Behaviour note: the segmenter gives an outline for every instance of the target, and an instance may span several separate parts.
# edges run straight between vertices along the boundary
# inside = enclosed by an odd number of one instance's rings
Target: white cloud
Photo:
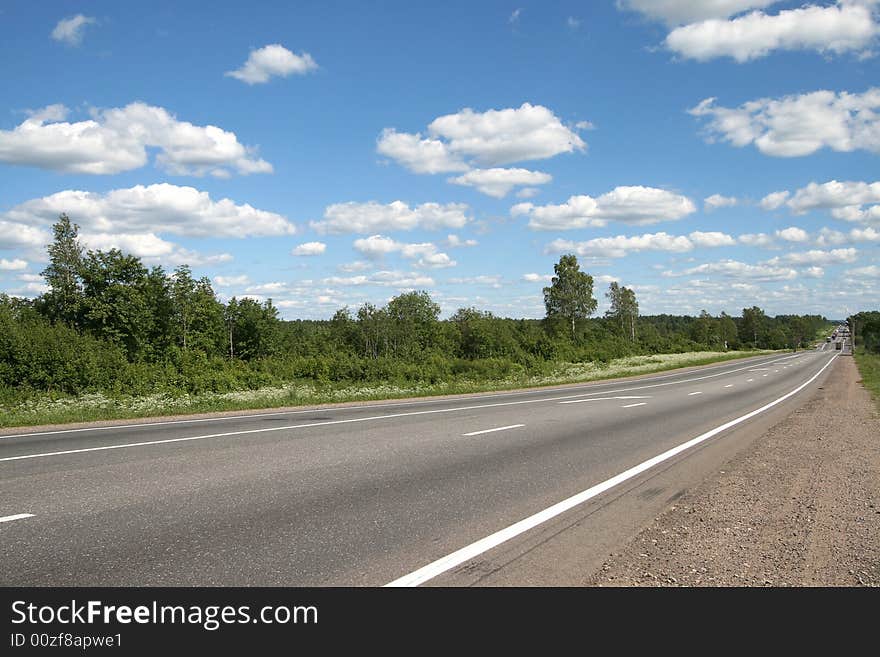
[[[775,50],[808,50],[838,54],[863,51],[869,48],[878,32],[878,26],[873,17],[871,4],[841,0],[836,6],[809,6],[781,11],[773,16],[759,10],[730,20],[710,19],[675,28],[666,37],[665,46],[683,57],[704,61],[718,57],[730,57],[740,63],[765,56]]]
[[[95,18],[78,14],[72,17],[60,20],[51,33],[52,39],[66,44],[70,46],[77,46],[81,44],[83,38],[83,34],[86,26],[97,22]]]
[[[435,138],[422,138],[421,134],[400,133],[391,128],[385,128],[377,141],[377,152],[393,159],[414,173],[430,174],[465,171],[470,168],[459,157],[449,152],[445,143]]]
[[[353,261],[355,262],[340,264],[337,268],[341,271],[348,273],[366,271],[374,267],[373,263],[362,261]]]
[[[818,266],[811,266],[801,271],[801,275],[812,278],[820,278],[824,277],[825,272],[823,268]]]
[[[457,263],[449,258],[447,254],[438,252],[437,247],[431,243],[403,243],[379,234],[355,240],[353,247],[369,258],[380,258],[391,253],[399,253],[406,259],[417,259],[416,266],[422,268],[442,268],[455,266]]]
[[[527,282],[535,282],[548,283],[552,282],[553,276],[549,274],[527,273],[522,275],[522,279]]]
[[[216,276],[212,279],[216,285],[222,287],[246,286],[250,281],[249,277],[246,275],[240,275],[238,276]]]
[[[477,240],[471,239],[467,239],[463,240],[454,234],[447,235],[445,245],[451,248],[474,247],[478,245]]]
[[[452,278],[448,279],[445,283],[460,285],[485,285],[497,290],[502,287],[502,277],[499,275],[477,275],[479,276]]]
[[[539,185],[548,183],[552,181],[552,176],[546,173],[519,168],[491,168],[489,169],[475,169],[455,178],[450,178],[448,182],[459,185],[474,187],[481,192],[496,198],[501,198],[507,195],[515,186],[528,185]]]
[[[702,264],[677,273],[671,272],[664,272],[664,276],[686,276],[698,274],[718,274],[733,278],[746,278],[759,281],[790,280],[796,278],[798,273],[795,269],[764,264],[753,265],[733,260],[722,260],[717,262]]]
[[[508,20],[510,24],[514,24],[518,22],[522,12],[522,8],[516,8],[510,15]]]
[[[614,237],[603,237],[581,242],[558,239],[548,244],[545,249],[545,253],[558,253],[573,252],[580,256],[619,258],[625,257],[630,253],[645,251],[659,251],[679,253],[689,252],[697,247],[714,247],[734,245],[735,241],[731,236],[718,232],[702,232],[696,231],[687,236],[682,235],[678,236],[670,235],[664,232],[634,236],[619,235]]]
[[[364,203],[350,202],[331,205],[326,208],[322,220],[310,222],[310,226],[319,233],[373,233],[378,231],[411,230],[417,228],[432,230],[444,228],[462,228],[469,220],[466,215],[467,205],[454,203],[445,204],[425,203],[412,208],[400,200],[385,205],[374,201]]]
[[[275,295],[289,291],[288,288],[288,284],[284,282],[269,282],[248,287],[245,291],[247,294],[258,295],[264,297],[267,295]]]
[[[776,236],[784,241],[800,243],[805,242],[809,240],[809,234],[801,228],[792,226],[781,230],[776,230]]]
[[[37,229],[51,225],[61,213],[68,213],[72,222],[81,225],[84,232],[122,234],[168,233],[192,237],[223,237],[276,236],[293,234],[296,228],[284,217],[278,214],[257,209],[247,204],[238,205],[226,198],[215,201],[207,193],[191,187],[183,187],[163,183],[152,185],[113,190],[103,194],[92,192],[69,190],[25,202],[12,208],[1,218]]]
[[[297,246],[291,251],[291,255],[298,256],[314,256],[322,254],[326,251],[326,244],[321,242],[314,241],[314,242],[303,243]]]
[[[724,233],[716,231],[705,232],[699,231],[694,231],[687,236],[693,243],[695,247],[707,247],[711,248],[725,246],[733,246],[737,243],[733,237]]]
[[[581,20],[575,17],[569,16],[566,20],[566,24],[569,28],[574,30],[578,29],[581,25]]]
[[[819,250],[811,250],[804,252],[793,252],[767,260],[767,264],[774,266],[781,264],[802,265],[829,265],[851,263],[857,259],[858,251],[854,248],[844,248],[827,251]]]
[[[473,167],[494,167],[515,162],[549,158],[559,154],[585,149],[586,145],[576,132],[566,126],[546,107],[524,103],[520,107],[486,111],[481,113],[466,108],[457,113],[438,117],[428,125],[428,137],[422,138],[421,134],[400,133],[387,127],[378,138],[377,147],[379,153],[392,158],[415,173],[436,173],[454,171],[465,171]]]
[[[742,234],[736,239],[741,243],[750,246],[765,247],[774,244],[774,238],[771,236],[764,233],[759,233],[755,234]]]
[[[537,188],[531,187],[526,187],[517,191],[515,195],[518,198],[532,198],[538,195],[541,191]]]
[[[315,70],[319,67],[309,53],[304,52],[300,55],[295,54],[280,44],[272,44],[251,51],[247,60],[239,69],[226,72],[226,76],[233,77],[250,85],[268,82],[272,76],[286,77],[292,74],[303,75]]]
[[[715,18],[727,18],[751,9],[764,8],[779,1],[777,0],[618,0],[618,8],[636,11],[652,19],[660,20],[670,25],[680,25]]]
[[[704,205],[707,211],[711,211],[719,208],[736,206],[739,200],[735,197],[726,197],[719,194],[714,194],[704,199]]]
[[[687,112],[698,117],[708,117],[707,127],[709,140],[720,139],[738,147],[754,144],[759,151],[767,155],[779,157],[793,157],[809,155],[825,147],[842,153],[860,149],[880,153],[880,88],[874,87],[861,94],[823,90],[797,95],[791,95],[776,99],[764,98],[747,102],[736,108],[717,107],[715,98],[706,98]]]
[[[529,227],[538,230],[561,230],[605,226],[609,220],[635,225],[644,225],[666,221],[677,220],[696,211],[695,205],[687,197],[661,189],[639,186],[621,186],[595,199],[588,195],[571,196],[565,204],[538,206],[526,202],[514,205],[511,209],[512,216],[529,215]]]
[[[0,271],[17,271],[26,269],[28,265],[27,261],[20,259],[9,260],[4,258],[0,258]]]
[[[212,125],[200,126],[178,120],[163,108],[136,102],[123,107],[92,111],[92,119],[72,123],[64,121],[69,111],[62,105],[51,105],[32,113],[26,120],[12,130],[0,130],[0,161],[11,164],[31,166],[73,173],[100,174],[113,174],[143,167],[148,161],[147,147],[157,148],[156,164],[174,175],[200,175],[228,176],[231,168],[242,174],[273,172],[271,164],[255,156],[252,149],[241,144],[234,133]]]
[[[52,236],[48,231],[41,227],[36,227],[21,222],[2,220],[4,215],[0,214],[0,249],[14,249],[18,248],[35,249],[41,248],[52,240]]]
[[[327,285],[350,286],[374,286],[391,287],[403,289],[430,287],[434,285],[434,280],[430,277],[415,272],[387,271],[379,271],[369,275],[361,275],[349,277],[330,277],[323,279],[323,283]]]
[[[821,184],[813,182],[791,194],[787,191],[779,192],[767,196],[762,202],[762,207],[772,209],[785,204],[792,213],[798,215],[815,210],[829,210],[832,217],[846,221],[880,225],[880,182],[869,183],[865,182],[832,180]]]
[[[195,266],[224,263],[233,260],[233,256],[227,253],[207,255],[184,248],[177,244],[164,240],[152,233],[97,233],[83,232],[80,236],[80,241],[86,249],[106,251],[112,249],[117,249],[141,258],[148,264],[161,264],[173,266],[184,264]]]
[[[858,277],[863,277],[876,280],[880,278],[880,266],[874,265],[847,270],[848,275]]]
[[[880,232],[871,227],[863,229],[855,228],[846,233],[823,227],[820,231],[816,241],[817,246],[837,246],[850,243],[875,242],[880,242]]]
[[[760,202],[761,207],[766,210],[775,210],[785,203],[789,196],[789,191],[780,191],[771,193],[762,198]]]

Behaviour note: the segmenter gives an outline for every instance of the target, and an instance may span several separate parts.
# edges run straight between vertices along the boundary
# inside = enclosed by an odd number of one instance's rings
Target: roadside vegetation
[[[862,312],[852,316],[847,320],[850,327],[855,329],[856,348],[854,355],[862,380],[863,385],[870,391],[879,410],[880,408],[880,312],[876,311]]]
[[[367,302],[356,309],[340,308],[330,320],[281,320],[271,301],[233,298],[221,303],[206,276],[196,280],[185,264],[169,274],[160,267],[147,268],[138,258],[118,250],[85,252],[78,240],[78,227],[63,214],[53,227],[54,239],[48,250],[49,263],[43,273],[49,291],[33,300],[0,295],[0,426],[195,412],[478,391],[591,380],[679,367],[774,350],[807,347],[829,321],[817,315],[768,317],[760,307],[744,308],[740,317],[702,313],[698,316],[640,315],[634,290],[612,283],[605,295],[611,305],[604,317],[591,317],[597,308],[592,276],[582,271],[574,255],[563,255],[555,266],[553,281],[544,289],[545,319],[505,319],[475,308],[461,308],[442,321],[439,307],[424,290],[399,294],[381,308]]]

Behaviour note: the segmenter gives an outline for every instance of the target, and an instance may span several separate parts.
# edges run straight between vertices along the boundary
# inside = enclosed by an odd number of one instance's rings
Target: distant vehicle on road
[[[831,337],[826,337],[826,342],[829,343],[831,342]]]
[[[841,350],[842,348],[842,343],[841,341],[837,341],[836,343],[835,341],[835,349],[837,350]]]

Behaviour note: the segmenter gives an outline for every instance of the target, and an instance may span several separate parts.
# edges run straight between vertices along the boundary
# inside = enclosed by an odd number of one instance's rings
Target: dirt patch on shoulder
[[[853,358],[841,357],[813,398],[724,466],[722,470],[688,493],[582,583],[589,586],[880,586],[880,415],[861,383]]]

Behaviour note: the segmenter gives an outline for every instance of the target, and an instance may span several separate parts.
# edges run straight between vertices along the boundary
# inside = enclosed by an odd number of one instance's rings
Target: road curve
[[[838,354],[817,351],[759,357],[638,379],[453,398],[393,402],[224,417],[0,436],[0,584],[10,586],[95,586],[214,585],[255,586],[541,584],[567,583],[565,570],[588,567],[669,500],[665,493],[686,487],[711,470],[768,421],[793,411],[824,378]]]

